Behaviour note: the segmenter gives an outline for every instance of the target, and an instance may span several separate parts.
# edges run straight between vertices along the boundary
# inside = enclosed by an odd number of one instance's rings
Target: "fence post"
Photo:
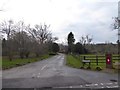
[[[84,55],[84,59],[85,61],[85,57]]]
[[[96,65],[98,65],[98,56],[96,54]]]

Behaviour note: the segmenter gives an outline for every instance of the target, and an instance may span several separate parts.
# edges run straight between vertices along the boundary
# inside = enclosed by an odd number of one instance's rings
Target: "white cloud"
[[[4,4],[4,1],[6,3],[4,7],[5,11],[4,12],[0,12],[0,21],[2,21],[5,19],[12,19],[16,21],[23,20],[27,23],[29,23],[33,25],[36,24],[42,23],[51,24],[51,28],[54,36],[58,36],[59,38],[59,42],[65,41],[65,39],[70,31],[72,31],[75,35],[76,40],[78,41],[81,36],[86,34],[90,34],[93,35],[94,41],[95,42],[105,42],[103,41],[108,40],[114,42],[115,42],[117,38],[117,36],[115,36],[116,32],[117,31],[112,31],[110,30],[110,26],[112,22],[112,17],[118,16],[117,15],[117,4],[118,0],[5,0],[1,0],[0,7]],[[101,34],[99,33],[103,33],[101,38]],[[105,34],[110,33],[107,35]]]

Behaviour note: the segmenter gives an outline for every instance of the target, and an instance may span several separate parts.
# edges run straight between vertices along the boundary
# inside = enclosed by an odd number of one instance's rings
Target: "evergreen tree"
[[[73,46],[75,41],[74,36],[72,32],[71,31],[68,35],[68,39],[67,37],[68,43],[68,52],[71,52],[69,53],[73,52]]]

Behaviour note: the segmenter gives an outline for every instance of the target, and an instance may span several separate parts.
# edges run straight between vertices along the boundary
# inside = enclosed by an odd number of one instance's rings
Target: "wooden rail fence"
[[[90,60],[91,63],[96,63],[97,66],[99,63],[106,63],[106,56],[104,55],[89,55],[85,56],[87,55],[84,55],[80,56],[80,59],[83,60]],[[115,56],[114,54],[112,57],[112,61],[114,64],[117,60],[117,62],[120,61],[120,56],[118,55]]]

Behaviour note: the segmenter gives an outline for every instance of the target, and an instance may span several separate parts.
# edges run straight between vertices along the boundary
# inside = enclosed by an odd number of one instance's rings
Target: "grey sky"
[[[111,26],[111,25],[113,22],[112,17],[114,17],[118,16],[118,1],[120,0],[0,0],[0,8],[1,8],[5,11],[1,12],[0,13],[0,22],[4,21],[2,20],[7,20],[12,19],[15,21],[23,20],[26,24],[30,23],[32,25],[42,23],[50,24],[51,26],[51,28],[50,28],[53,34],[53,36],[57,36],[59,38],[58,42],[66,42],[67,36],[70,31],[71,31],[74,33],[76,41],[79,41],[80,37],[88,34],[93,37],[93,42],[95,43],[106,42],[104,41],[116,42],[117,38],[117,31],[112,31]]]

